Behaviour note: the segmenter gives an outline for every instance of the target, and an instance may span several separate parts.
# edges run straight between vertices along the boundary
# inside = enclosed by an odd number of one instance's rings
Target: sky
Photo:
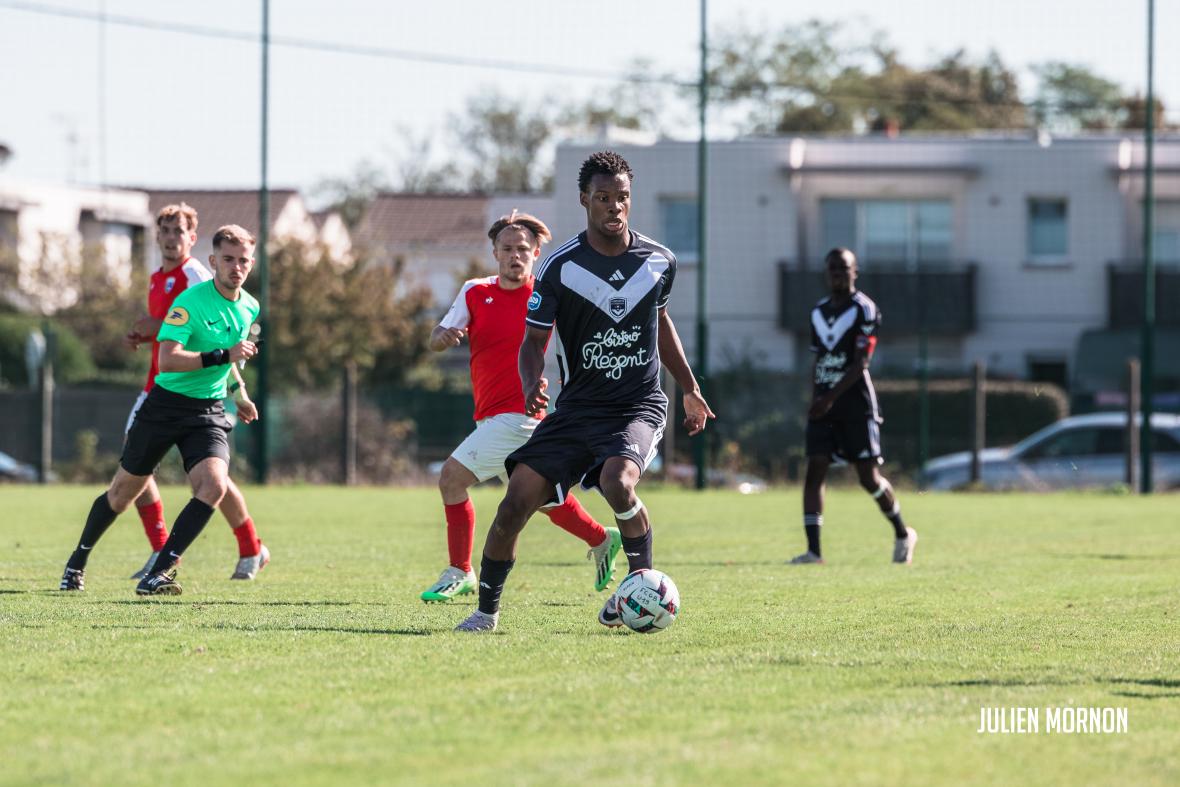
[[[364,159],[390,171],[411,148],[407,141],[429,136],[444,146],[450,116],[460,113],[470,95],[493,88],[525,98],[586,96],[609,87],[612,81],[550,72],[550,68],[622,74],[637,55],[651,60],[657,70],[695,79],[699,48],[699,5],[691,0],[651,0],[622,4],[537,0],[491,3],[480,0],[270,0],[271,37],[400,51],[463,61],[455,64],[273,45],[270,56],[269,184],[309,190],[323,178],[348,176]],[[260,179],[260,4],[223,0],[184,3],[131,0],[0,0],[0,140],[14,152],[0,174],[43,181],[166,187],[255,187]],[[923,0],[794,2],[790,0],[710,0],[708,8],[710,30],[739,23],[772,29],[814,18],[847,23],[851,31],[882,30],[908,63],[924,64],[958,47],[979,58],[992,48],[1019,73],[1028,97],[1036,85],[1028,66],[1051,60],[1082,64],[1132,90],[1146,90],[1146,0]],[[1173,120],[1180,119],[1180,48],[1166,43],[1180,35],[1180,0],[1156,0],[1156,88]],[[127,18],[188,28],[236,31],[242,41],[81,18],[104,10],[110,19]],[[487,61],[519,63],[517,70],[488,67]]]

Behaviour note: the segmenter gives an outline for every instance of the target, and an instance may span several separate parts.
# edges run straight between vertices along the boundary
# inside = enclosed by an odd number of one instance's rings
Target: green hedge
[[[25,349],[28,335],[35,329],[41,329],[45,319],[34,315],[10,314],[0,314],[0,385],[24,387],[29,384],[25,359]],[[68,384],[91,378],[96,374],[97,369],[86,346],[74,332],[50,320],[49,326],[56,336],[56,350],[54,362],[54,378],[57,383]]]
[[[986,387],[986,447],[1009,446],[1039,429],[1069,414],[1068,397],[1062,389],[1050,384],[1015,381],[989,381]],[[875,382],[879,403],[885,420],[882,429],[883,450],[888,460],[908,470],[917,469],[919,448],[918,443],[920,409],[918,380],[883,380]],[[973,424],[970,380],[952,379],[931,381],[928,385],[930,422],[930,457],[969,449]]]

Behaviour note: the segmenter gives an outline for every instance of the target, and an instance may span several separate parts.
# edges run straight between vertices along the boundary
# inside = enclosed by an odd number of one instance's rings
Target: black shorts
[[[228,434],[233,429],[220,399],[196,399],[169,391],[156,384],[136,414],[125,441],[120,463],[124,470],[136,476],[149,476],[174,444],[179,449],[186,473],[205,458],[218,457],[228,464],[230,456]]]
[[[871,460],[882,463],[879,422],[870,416],[859,419],[823,419],[816,421],[808,421],[805,440],[807,456],[825,456],[837,461],[854,463],[866,460]]]
[[[558,409],[542,420],[526,443],[506,458],[505,467],[510,476],[517,463],[524,464],[554,484],[556,492],[553,502],[561,503],[572,488],[580,483],[584,489],[599,488],[600,475],[604,462],[613,457],[626,457],[635,462],[644,472],[655,456],[665,428],[665,418],[661,407],[653,407],[624,413],[576,408]]]

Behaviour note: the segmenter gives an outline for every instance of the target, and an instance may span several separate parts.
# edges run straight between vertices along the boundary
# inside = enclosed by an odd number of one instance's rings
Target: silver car
[[[1114,486],[1125,482],[1126,415],[1118,412],[1103,412],[1065,418],[1044,428],[1011,447],[986,449],[981,452],[981,481],[984,488],[994,490],[1027,490],[1038,491],[1073,488]],[[1180,489],[1180,416],[1169,414],[1153,414],[1153,488],[1157,490]],[[957,489],[970,483],[971,452],[961,452],[932,459],[922,467],[927,488],[935,490]]]

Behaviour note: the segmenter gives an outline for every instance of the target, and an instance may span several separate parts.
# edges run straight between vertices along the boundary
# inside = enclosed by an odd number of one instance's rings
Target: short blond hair
[[[168,204],[160,209],[156,218],[157,227],[161,226],[164,221],[174,219],[180,219],[188,231],[196,233],[198,225],[198,215],[196,209],[184,202]]]
[[[256,242],[254,237],[249,231],[238,225],[233,224],[220,227],[213,236],[212,243],[213,248],[219,249],[223,243],[234,243],[245,246],[247,245],[254,246]]]
[[[552,236],[547,226],[539,219],[529,214],[519,212],[514,208],[512,213],[498,219],[488,231],[488,235],[494,245],[498,236],[504,229],[511,228],[528,230],[534,237],[540,245],[549,241]]]

